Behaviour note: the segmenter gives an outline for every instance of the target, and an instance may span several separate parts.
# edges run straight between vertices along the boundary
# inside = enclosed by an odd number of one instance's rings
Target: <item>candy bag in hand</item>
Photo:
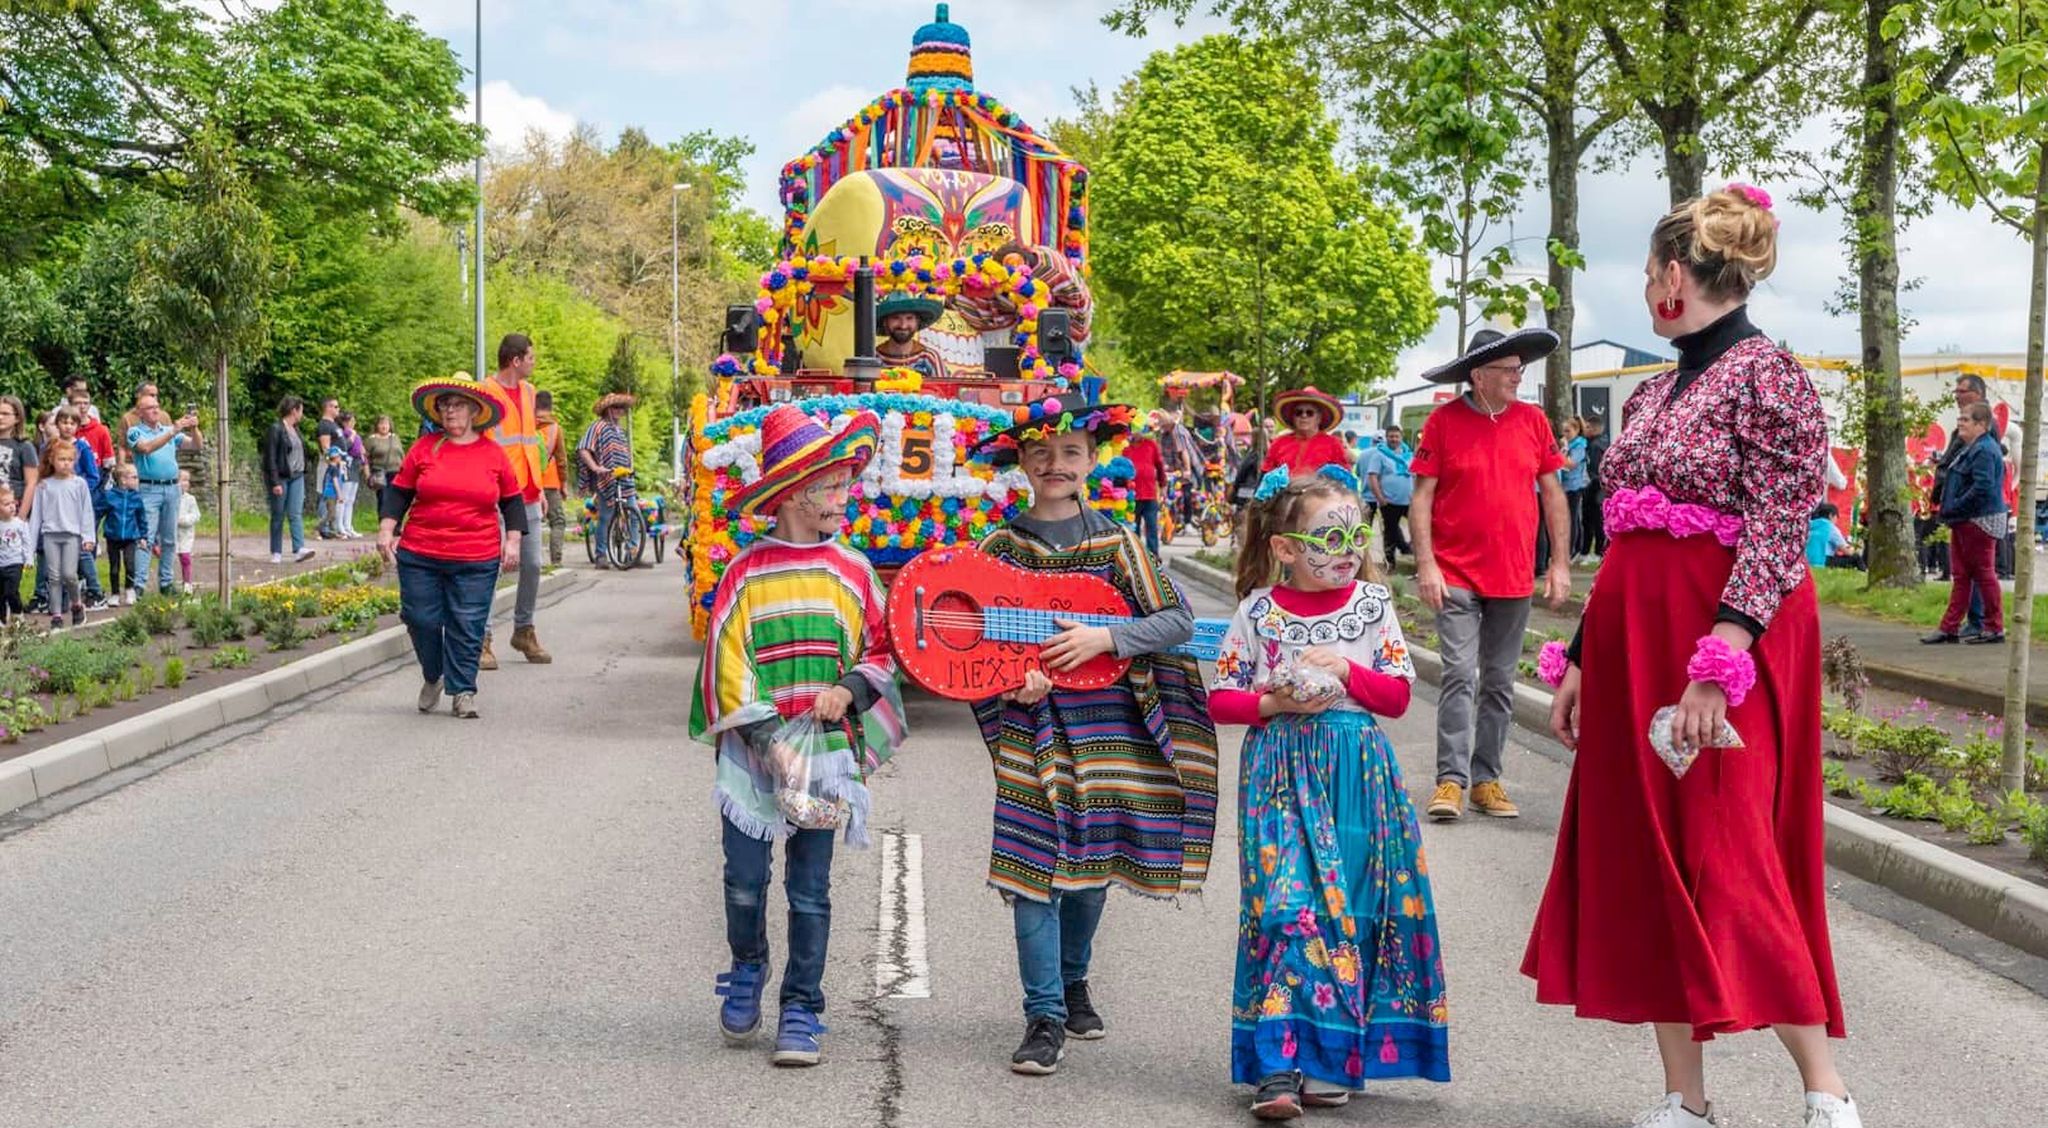
[[[836,829],[846,821],[846,805],[843,800],[820,794],[813,768],[831,753],[822,728],[813,713],[806,712],[782,724],[772,737],[764,768],[774,781],[776,805],[786,819],[800,829]]]
[[[1700,754],[1701,748],[1679,748],[1673,738],[1672,727],[1677,705],[1662,707],[1654,714],[1647,735],[1653,750],[1677,778],[1682,778]],[[1734,727],[1724,718],[1714,739],[1708,746],[1718,748],[1741,748],[1745,745]]]
[[[1261,691],[1281,694],[1300,704],[1340,695],[1344,692],[1344,686],[1333,674],[1319,666],[1303,660],[1300,650],[1290,650],[1286,656],[1273,665]]]

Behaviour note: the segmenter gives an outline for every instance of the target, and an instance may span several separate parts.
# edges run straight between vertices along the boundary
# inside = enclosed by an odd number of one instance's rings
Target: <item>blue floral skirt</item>
[[[1416,817],[1391,746],[1370,714],[1333,710],[1314,716],[1280,715],[1250,733],[1244,747],[1239,794],[1242,842],[1240,932],[1232,1006],[1232,1078],[1250,1085],[1276,1072],[1297,1071],[1322,1082],[1358,1089],[1367,1078],[1450,1080],[1445,985],[1430,887]]]

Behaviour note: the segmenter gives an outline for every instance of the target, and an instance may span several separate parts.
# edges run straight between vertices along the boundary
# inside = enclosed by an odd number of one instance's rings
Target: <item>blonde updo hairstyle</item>
[[[1658,263],[1681,262],[1708,296],[1724,300],[1745,300],[1756,285],[1772,273],[1776,265],[1778,222],[1773,213],[1740,191],[1726,187],[1676,207],[1657,222],[1652,234],[1652,253]]]

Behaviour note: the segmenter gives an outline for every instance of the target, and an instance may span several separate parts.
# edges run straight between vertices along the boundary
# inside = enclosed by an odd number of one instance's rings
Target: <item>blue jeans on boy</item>
[[[834,849],[833,830],[796,830],[785,839],[785,891],[788,904],[788,957],[781,981],[780,1007],[797,1006],[821,1014],[825,1002],[822,987],[831,922],[830,870]],[[744,834],[729,820],[721,818],[725,861],[723,877],[728,942],[735,961],[764,964],[769,955],[765,896],[772,877],[773,844]]]
[[[1143,535],[1149,549],[1154,557],[1159,556],[1160,540],[1159,501],[1155,499],[1140,499],[1135,502],[1135,520]]]
[[[147,540],[160,549],[156,590],[166,594],[174,589],[175,531],[181,494],[179,486],[174,481],[168,484],[145,482],[139,488],[144,503]],[[143,576],[137,575],[137,589],[149,590]]]
[[[1092,943],[1105,905],[1107,888],[1096,889],[1053,894],[1050,902],[1039,902],[1020,897],[1012,897],[1013,921],[1026,1019],[1045,1015],[1066,1021],[1065,987],[1086,978],[1092,957]]]
[[[499,561],[458,561],[439,559],[400,549],[396,553],[402,621],[406,626],[425,681],[440,680],[448,694],[474,693],[482,645],[499,570]]]
[[[273,556],[283,555],[283,536],[288,518],[291,536],[291,550],[295,554],[303,550],[305,541],[304,520],[304,499],[305,479],[301,474],[283,483],[283,492],[269,494],[270,532],[270,549]]]

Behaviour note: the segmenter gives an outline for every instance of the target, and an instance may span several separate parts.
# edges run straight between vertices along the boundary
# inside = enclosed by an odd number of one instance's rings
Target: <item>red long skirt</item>
[[[1654,711],[1677,702],[1686,684],[1685,668],[1699,637],[1709,632],[1735,553],[1704,535],[1675,539],[1661,532],[1631,532],[1613,539],[1583,617],[1580,742],[1564,807],[1554,864],[1522,965],[1542,1003],[1573,1005],[1578,1016],[1630,1023],[1688,1023],[1696,1040],[1778,1024],[1825,1025],[1831,1037],[1844,1035],[1826,918],[1821,763],[1819,622],[1812,580],[1792,592],[1752,650],[1758,685],[1730,716],[1746,747],[1704,750],[1681,781],[1650,749],[1646,734]]]

